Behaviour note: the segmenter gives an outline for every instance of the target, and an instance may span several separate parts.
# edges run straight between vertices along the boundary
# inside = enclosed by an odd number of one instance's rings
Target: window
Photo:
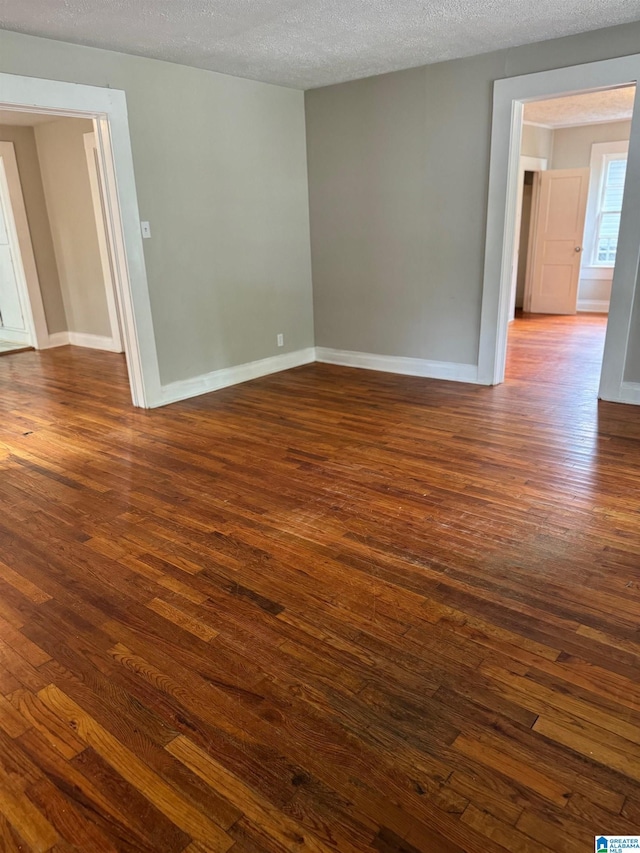
[[[601,185],[595,228],[595,242],[592,255],[592,265],[597,266],[611,267],[615,264],[625,178],[627,163],[626,154],[604,154],[602,162]]]

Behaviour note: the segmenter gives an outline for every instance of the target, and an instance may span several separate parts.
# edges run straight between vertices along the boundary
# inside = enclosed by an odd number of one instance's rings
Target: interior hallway
[[[636,407],[597,403],[594,392],[602,322],[592,317],[519,320],[512,329],[507,382],[494,389],[313,364],[151,412],[132,409],[122,356],[70,347],[0,358],[0,789],[0,835],[7,850],[225,851],[355,851],[477,853],[587,850],[596,833],[632,834],[640,824],[640,687],[638,683],[640,429]]]

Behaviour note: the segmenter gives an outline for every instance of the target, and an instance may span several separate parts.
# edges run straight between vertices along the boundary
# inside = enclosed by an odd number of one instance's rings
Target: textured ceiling
[[[632,115],[635,92],[635,85],[621,88],[598,91],[534,102],[525,105],[524,114],[524,121],[555,127],[562,127],[608,121],[630,120]]]
[[[546,39],[640,19],[640,0],[431,0],[204,0],[0,0],[0,28],[141,55],[299,88],[309,88]]]

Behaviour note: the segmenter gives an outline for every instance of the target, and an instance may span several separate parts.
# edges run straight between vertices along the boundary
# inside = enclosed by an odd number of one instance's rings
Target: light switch
[[[141,221],[141,226],[142,238],[147,239],[151,237],[150,223],[147,221]]]

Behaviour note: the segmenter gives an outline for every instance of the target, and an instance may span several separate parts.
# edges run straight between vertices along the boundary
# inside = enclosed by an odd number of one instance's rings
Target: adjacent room
[[[555,374],[564,373],[569,392],[597,396],[615,265],[635,93],[635,85],[527,102],[524,109],[517,192],[509,336],[511,351],[522,346],[537,350],[539,361],[520,364],[528,378],[543,381],[549,376],[548,363],[552,360]]]
[[[553,853],[640,848],[640,300],[636,299],[640,240],[640,131],[634,109],[640,66],[640,6],[625,1],[455,3],[193,2],[107,4],[92,0],[52,0],[44,6],[5,0],[0,18],[0,851],[27,853]]]
[[[33,348],[44,349],[67,345],[121,352],[122,344],[103,213],[104,205],[96,159],[96,142],[93,122],[86,119],[64,118],[31,112],[0,110],[0,160],[2,171],[0,185],[4,229],[2,289],[0,293],[0,340],[7,343],[4,352]]]

